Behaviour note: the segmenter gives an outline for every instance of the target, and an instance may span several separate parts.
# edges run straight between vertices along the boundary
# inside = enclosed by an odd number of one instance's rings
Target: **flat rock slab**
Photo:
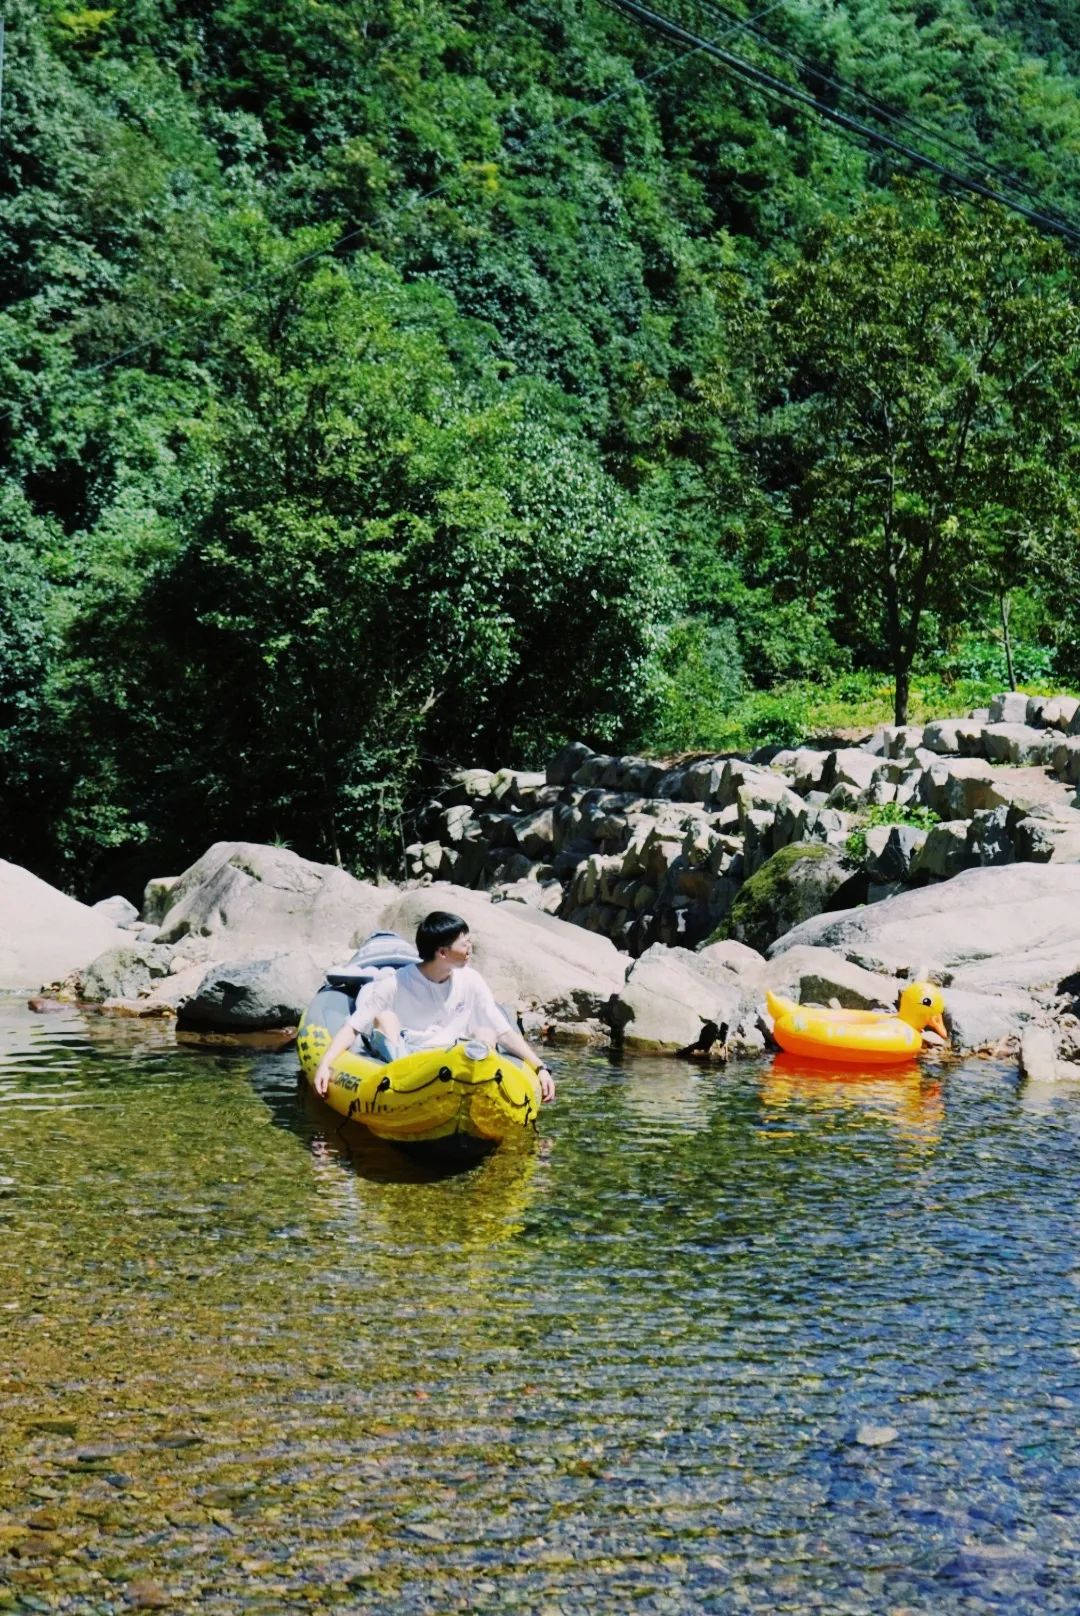
[[[1000,800],[1008,805],[1031,810],[1048,809],[1055,811],[1071,809],[1074,801],[1074,793],[1067,783],[1054,777],[1047,767],[1035,765],[1018,766],[994,766],[992,776],[996,791]]]
[[[773,958],[801,944],[825,947],[866,964],[872,959],[896,967],[958,969],[989,960],[1013,961],[1033,952],[1080,956],[1080,865],[1012,865],[964,871],[948,882],[900,894],[870,906],[811,918],[779,938],[768,952]]]
[[[178,1027],[175,1035],[177,1043],[201,1047],[248,1048],[272,1051],[281,1051],[291,1046],[295,1041],[298,1030],[296,1024],[285,1027],[252,1031],[236,1031],[230,1032]]]

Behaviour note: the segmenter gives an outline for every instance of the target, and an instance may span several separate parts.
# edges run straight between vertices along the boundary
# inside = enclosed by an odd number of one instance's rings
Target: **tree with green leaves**
[[[214,496],[192,514],[188,542],[150,553],[133,613],[141,632],[125,639],[120,585],[86,606],[76,635],[86,699],[75,723],[90,776],[112,755],[124,800],[141,804],[145,834],[164,842],[181,825],[198,847],[230,825],[371,871],[400,861],[402,812],[427,767],[469,758],[541,760],[568,732],[600,741],[633,740],[657,697],[651,667],[659,623],[668,608],[665,557],[635,507],[563,421],[556,390],[503,382],[486,353],[485,338],[431,285],[408,285],[379,261],[356,260],[348,267],[326,261],[265,305],[238,310],[222,340],[233,355],[233,383],[222,386],[211,431],[219,468]]]
[[[846,631],[870,661],[879,645],[895,678],[895,721],[906,722],[911,674],[929,608],[945,623],[972,614],[968,590],[995,571],[1004,579],[1015,532],[1064,530],[1070,513],[1080,415],[1075,402],[1080,313],[1070,266],[1062,247],[997,209],[948,200],[936,205],[922,192],[910,192],[821,227],[798,263],[777,273],[767,311],[774,340],[771,394],[761,448],[768,474],[787,500],[789,543],[804,569],[807,588],[834,587],[846,601]]]

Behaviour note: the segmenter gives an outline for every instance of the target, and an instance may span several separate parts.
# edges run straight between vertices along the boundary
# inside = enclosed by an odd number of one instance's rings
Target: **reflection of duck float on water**
[[[928,1027],[947,1039],[943,1018],[944,1002],[939,989],[926,981],[911,983],[903,992],[896,1013],[805,1006],[767,992],[767,1008],[773,1019],[773,1037],[783,1050],[795,1055],[824,1060],[876,1065],[900,1062],[918,1055],[923,1047],[923,1030]]]

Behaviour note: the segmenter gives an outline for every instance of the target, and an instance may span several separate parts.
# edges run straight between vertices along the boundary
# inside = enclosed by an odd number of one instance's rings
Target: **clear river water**
[[[532,1148],[501,1150],[470,1171],[440,1178],[337,1122],[298,1089],[295,1056],[176,1045],[171,1030],[72,1012],[40,1016],[11,999],[0,1004],[0,1611],[267,1613],[292,1612],[857,1613],[861,1616],[1080,1611],[1080,1308],[1077,1201],[1080,1094],[1024,1091],[1010,1067],[986,1061],[871,1080],[808,1078],[767,1063],[717,1069],[560,1052],[560,1091]]]

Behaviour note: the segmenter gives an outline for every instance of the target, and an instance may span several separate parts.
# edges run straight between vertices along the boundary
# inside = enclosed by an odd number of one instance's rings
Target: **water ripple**
[[[1000,1063],[860,1083],[794,1074],[780,1064],[715,1072],[644,1060],[622,1067],[595,1053],[564,1058],[560,1095],[535,1150],[499,1152],[470,1173],[442,1178],[338,1123],[297,1090],[294,1057],[176,1048],[167,1031],[70,1013],[38,1019],[10,1002],[0,1012],[0,1607],[109,1616],[145,1599],[220,1616],[284,1611],[806,1613],[846,1615],[1074,1612],[1079,1574],[1080,1330],[1074,1177],[1080,1113],[1067,1097],[1031,1104]]]

